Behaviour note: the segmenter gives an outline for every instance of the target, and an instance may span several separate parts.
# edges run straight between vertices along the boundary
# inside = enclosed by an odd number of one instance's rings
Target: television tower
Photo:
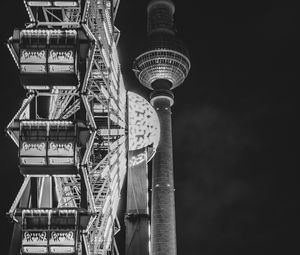
[[[176,235],[175,212],[175,204],[173,172],[172,138],[171,115],[171,107],[174,103],[174,98],[173,89],[182,84],[188,74],[190,67],[190,61],[188,55],[187,49],[184,45],[175,35],[175,31],[173,17],[175,10],[175,4],[170,0],[153,0],[149,2],[147,9],[148,18],[147,31],[147,41],[144,46],[140,55],[134,60],[133,69],[141,84],[154,91],[150,94],[150,101],[157,112],[159,118],[161,131],[160,138],[160,142],[153,160],[152,179],[151,216],[151,254],[156,255],[176,255]]]

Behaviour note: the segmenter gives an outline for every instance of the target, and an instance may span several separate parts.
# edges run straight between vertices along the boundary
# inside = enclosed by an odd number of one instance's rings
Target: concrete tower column
[[[151,96],[151,102],[157,113],[159,118],[161,131],[160,136],[160,142],[153,160],[152,167],[152,185],[151,208],[151,254],[156,255],[176,255],[176,232],[175,209],[174,181],[173,170],[173,156],[172,135],[171,112],[171,107],[173,103],[173,93],[168,90],[154,90]]]

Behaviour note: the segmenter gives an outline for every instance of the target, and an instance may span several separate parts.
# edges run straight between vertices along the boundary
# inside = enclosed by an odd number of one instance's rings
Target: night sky
[[[175,90],[175,103],[172,109],[173,123],[173,132],[178,254],[200,255],[261,255],[279,253],[287,254],[298,248],[299,236],[296,226],[296,209],[298,205],[298,180],[296,176],[296,107],[296,89],[299,84],[299,11],[293,6],[277,5],[265,2],[239,1],[240,2],[216,1],[174,0],[176,6],[175,19],[178,35],[189,48],[192,66],[190,73],[185,82]],[[4,43],[12,33],[15,27],[22,28],[24,23],[29,21],[22,1],[10,0],[2,3],[1,29],[1,121],[0,131],[1,147],[1,254],[7,253],[12,227],[5,215],[9,209],[23,181],[17,166],[17,148],[4,133],[5,127],[19,108],[26,93],[19,83],[16,67]],[[131,70],[133,60],[146,35],[146,0],[122,0],[116,22],[117,26],[121,31],[121,38],[119,44],[119,52],[126,88],[147,97],[150,92],[139,84]]]

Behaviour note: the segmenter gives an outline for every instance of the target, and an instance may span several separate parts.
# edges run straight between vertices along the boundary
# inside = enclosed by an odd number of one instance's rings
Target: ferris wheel
[[[142,191],[138,198],[127,204],[127,217],[138,214],[149,215],[148,209],[147,180],[147,163],[153,156],[159,141],[159,122],[156,112],[144,98],[132,92],[126,92],[118,58],[117,45],[120,34],[114,23],[120,0],[52,1],[38,1],[24,0],[30,21],[23,29],[15,29],[7,45],[18,68],[21,84],[28,93],[18,111],[7,126],[7,132],[18,148],[20,174],[24,175],[24,181],[8,213],[14,223],[14,227],[10,251],[10,255],[21,254],[85,254],[89,255],[108,254],[119,254],[114,236],[121,230],[117,214],[121,191],[126,176],[128,173],[128,196],[136,195],[138,188]],[[129,230],[131,222],[127,221]],[[147,219],[144,224],[149,224]]]

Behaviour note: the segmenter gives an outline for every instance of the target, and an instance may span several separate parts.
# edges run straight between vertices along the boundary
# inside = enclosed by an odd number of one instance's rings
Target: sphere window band
[[[184,80],[187,75],[190,68],[190,62],[186,56],[178,52],[172,50],[162,49],[158,49],[156,50],[152,50],[140,55],[135,61],[134,66],[134,70],[138,78],[143,85],[151,89],[151,85],[155,80],[160,79],[164,79],[168,80],[172,83],[174,88],[180,85]]]

